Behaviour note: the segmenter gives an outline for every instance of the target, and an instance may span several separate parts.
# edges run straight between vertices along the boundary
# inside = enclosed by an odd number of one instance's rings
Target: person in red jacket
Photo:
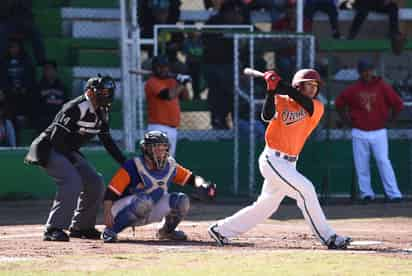
[[[391,86],[386,83],[383,79],[374,75],[374,67],[372,63],[364,58],[358,61],[358,70],[360,77],[358,81],[347,88],[336,98],[335,102],[336,108],[343,121],[352,127],[352,137],[354,161],[357,175],[360,192],[360,198],[366,201],[374,200],[375,194],[371,185],[370,168],[369,163],[371,151],[375,157],[386,195],[389,201],[396,202],[401,201],[402,195],[398,187],[393,168],[389,159],[388,148],[387,126],[396,119],[403,106],[403,102]]]

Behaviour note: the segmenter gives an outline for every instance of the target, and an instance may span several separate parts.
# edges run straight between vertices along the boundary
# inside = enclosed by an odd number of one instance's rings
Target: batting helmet
[[[106,107],[110,106],[114,99],[114,92],[116,87],[115,82],[110,76],[103,76],[99,75],[96,77],[90,78],[87,82],[86,87],[87,89],[91,89],[95,94],[96,99],[98,106],[101,106]]]
[[[319,74],[316,70],[312,69],[302,69],[298,71],[297,71],[294,76],[292,82],[292,87],[296,88],[298,87],[300,83],[308,81],[316,81],[320,84],[318,85],[322,84],[322,82]]]
[[[170,147],[169,140],[166,134],[160,131],[148,131],[144,136],[140,143],[141,150],[144,156],[153,162],[156,169],[163,169],[169,156],[169,149]],[[167,150],[165,155],[160,156],[155,153],[155,148],[160,145],[167,146]]]

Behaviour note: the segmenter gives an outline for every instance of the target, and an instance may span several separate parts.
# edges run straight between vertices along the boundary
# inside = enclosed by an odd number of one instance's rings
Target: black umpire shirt
[[[57,114],[52,122],[45,131],[40,134],[33,142],[27,155],[25,160],[29,163],[39,164],[45,166],[47,163],[51,147],[57,152],[64,155],[74,164],[76,160],[72,152],[78,152],[79,149],[97,135],[106,149],[118,163],[123,164],[126,159],[111,137],[108,124],[109,118],[109,108],[100,108],[96,111],[91,103],[87,98],[85,94],[66,103]]]

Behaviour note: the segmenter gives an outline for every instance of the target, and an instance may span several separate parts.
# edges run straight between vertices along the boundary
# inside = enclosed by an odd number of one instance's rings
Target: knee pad
[[[169,201],[169,205],[173,213],[182,218],[187,215],[188,212],[190,208],[190,200],[188,196],[186,194],[182,193],[172,193],[170,196]]]
[[[132,226],[137,226],[145,224],[153,207],[153,203],[150,197],[145,194],[134,195],[129,205],[128,205],[119,212],[115,218],[113,229],[114,232],[118,233],[127,227]]]

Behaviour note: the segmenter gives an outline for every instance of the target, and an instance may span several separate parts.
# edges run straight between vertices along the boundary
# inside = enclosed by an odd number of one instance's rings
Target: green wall
[[[347,194],[351,193],[351,186],[353,177],[352,150],[350,141],[333,141],[328,143],[324,142],[308,142],[301,155],[297,169],[313,182],[318,192],[324,191],[324,184],[328,184],[327,192],[332,193]],[[231,141],[200,142],[179,141],[177,152],[177,158],[178,162],[200,175],[217,183],[219,195],[230,195],[232,191],[233,175],[233,145]],[[45,198],[53,198],[55,187],[51,179],[40,169],[35,166],[24,165],[23,160],[25,151],[21,150],[13,151],[0,151],[1,182],[0,189],[0,198],[22,198],[26,197]],[[395,140],[390,142],[390,155],[401,190],[405,193],[412,192],[410,177],[411,171],[410,152],[410,143],[402,140]],[[105,177],[107,183],[117,168],[117,164],[113,161],[105,151],[83,150],[87,157]],[[248,147],[246,142],[240,142],[240,150],[240,193],[246,195],[248,182],[248,158],[247,151]],[[375,189],[378,193],[382,192],[379,176],[374,162],[372,162],[372,181]],[[256,182],[260,187],[262,180],[256,166]],[[263,145],[258,145],[255,156],[258,157]]]

